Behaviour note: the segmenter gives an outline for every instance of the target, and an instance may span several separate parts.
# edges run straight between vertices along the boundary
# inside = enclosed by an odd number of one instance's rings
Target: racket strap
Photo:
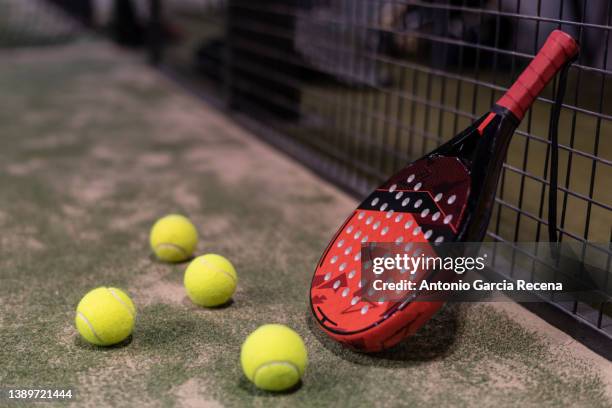
[[[548,230],[550,242],[558,242],[557,211],[558,172],[558,153],[559,149],[558,140],[558,125],[566,87],[568,72],[573,60],[564,64],[559,76],[559,80],[555,100],[551,110],[549,128],[550,154],[550,169],[548,207]]]

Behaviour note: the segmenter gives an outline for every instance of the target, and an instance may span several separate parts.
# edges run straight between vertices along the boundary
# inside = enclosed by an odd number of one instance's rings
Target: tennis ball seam
[[[127,309],[128,313],[133,317],[131,318],[135,318],[135,316],[133,312],[129,306],[120,298],[112,288],[107,288],[107,289],[114,298]]]
[[[274,361],[269,361],[262,364],[257,367],[253,373],[253,381],[255,381],[256,383],[257,375],[258,371],[263,368],[274,365],[282,365],[291,367],[296,373],[299,379],[301,376],[300,371],[296,365],[289,361],[283,360],[275,360],[277,361],[272,360]]]
[[[202,263],[207,265],[216,271],[221,273],[229,277],[234,283],[235,284],[237,284],[237,279],[231,274],[213,264],[205,259],[201,259]]]
[[[189,257],[190,255],[184,248],[178,245],[171,243],[160,243],[155,246],[155,250],[158,250],[159,248],[168,247],[175,249],[181,252],[185,257]]]
[[[89,321],[84,315],[83,313],[79,311],[77,314],[87,325],[91,331],[91,332],[96,339],[99,343],[103,344],[106,342],[105,341],[101,339],[101,338],[96,332],[93,326]]]

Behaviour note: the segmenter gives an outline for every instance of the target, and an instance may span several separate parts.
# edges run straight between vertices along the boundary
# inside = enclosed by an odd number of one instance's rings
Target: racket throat
[[[491,112],[495,114],[494,120],[485,115],[483,121],[488,120],[489,124],[483,127],[481,137],[468,166],[471,170],[471,193],[467,202],[466,215],[463,220],[458,235],[458,241],[475,242],[484,240],[492,211],[501,172],[511,139],[520,122],[513,113],[502,107],[495,105]]]

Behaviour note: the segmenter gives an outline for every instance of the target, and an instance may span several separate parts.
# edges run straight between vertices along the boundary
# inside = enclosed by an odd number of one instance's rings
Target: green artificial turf
[[[611,406],[601,379],[591,366],[565,348],[552,347],[545,338],[487,305],[446,306],[426,327],[396,349],[375,356],[349,352],[323,336],[309,315],[308,290],[313,267],[330,236],[354,203],[288,159],[257,142],[228,119],[188,96],[139,61],[101,42],[89,41],[61,48],[4,53],[0,67],[0,279],[0,387],[73,387],[77,394],[76,406],[278,406],[480,406]],[[239,274],[239,287],[231,304],[217,309],[201,309],[188,301],[181,283],[185,264],[169,265],[154,261],[148,247],[148,232],[155,219],[171,211],[189,215],[202,234],[197,253],[216,252],[231,258]],[[243,376],[239,362],[240,344],[261,323],[285,323],[303,335],[311,360],[301,386],[289,393],[273,394],[257,391]],[[122,287],[131,294],[139,313],[133,338],[118,347],[98,348],[83,343],[72,326],[76,304],[88,290],[101,285]]]

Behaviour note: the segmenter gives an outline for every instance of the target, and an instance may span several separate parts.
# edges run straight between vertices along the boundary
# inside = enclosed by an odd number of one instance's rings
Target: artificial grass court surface
[[[412,338],[393,351],[374,356],[352,353],[321,336],[309,316],[308,289],[315,263],[333,231],[355,203],[290,160],[261,144],[220,114],[188,96],[137,60],[101,42],[88,41],[64,47],[2,53],[0,69],[0,192],[0,342],[0,386],[34,387],[51,386],[76,388],[77,406],[408,406],[611,406],[611,365],[515,305],[448,306]],[[202,234],[196,253],[218,252],[230,258],[239,274],[238,289],[230,306],[209,311],[188,302],[181,282],[186,264],[166,265],[152,260],[147,241],[148,230],[156,218],[169,212],[187,213]],[[239,362],[239,346],[250,332],[264,323],[283,323],[301,333],[307,345],[310,363],[300,389],[279,395],[257,391],[243,376]],[[139,313],[132,341],[120,347],[95,348],[81,341],[72,325],[76,304],[87,291],[102,284],[125,288],[132,296]]]

